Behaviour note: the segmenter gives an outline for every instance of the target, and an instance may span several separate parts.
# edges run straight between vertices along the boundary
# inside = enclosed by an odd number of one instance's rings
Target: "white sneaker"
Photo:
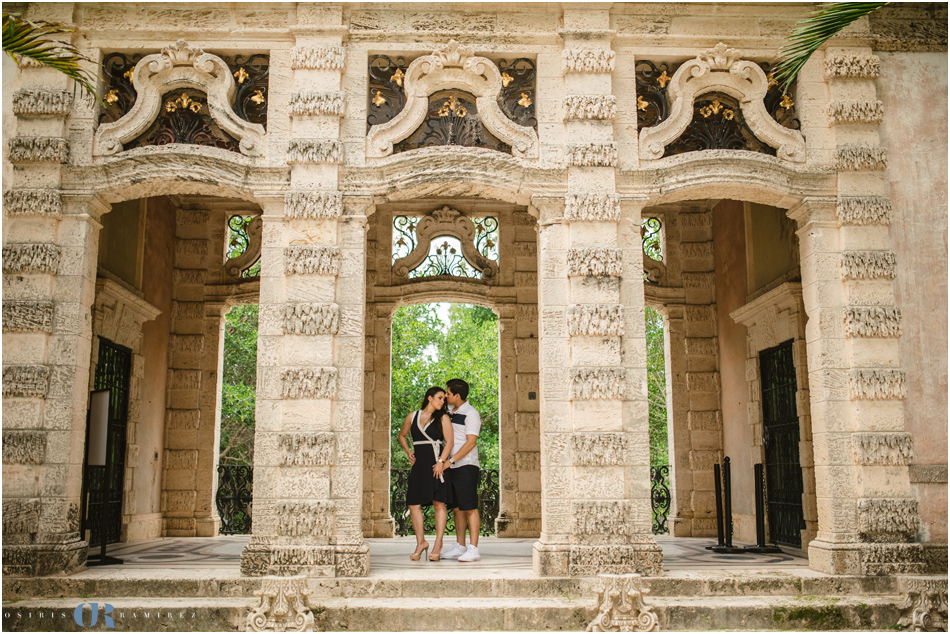
[[[441,558],[449,560],[457,560],[462,555],[467,553],[466,547],[462,545],[457,542],[456,541],[449,550],[442,553]]]
[[[463,562],[471,562],[480,560],[480,556],[478,548],[474,546],[469,545],[465,553],[458,557],[458,561]]]

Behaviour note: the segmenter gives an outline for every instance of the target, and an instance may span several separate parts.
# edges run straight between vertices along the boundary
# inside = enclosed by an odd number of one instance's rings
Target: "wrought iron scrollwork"
[[[393,222],[394,233],[393,238],[393,261],[405,257],[415,249],[416,245],[416,229],[419,219],[418,217],[396,216]]]
[[[782,91],[779,82],[774,79],[771,65],[764,62],[759,64],[769,79],[768,89],[763,101],[766,109],[772,118],[784,127],[795,130],[801,130],[801,124],[794,109],[795,104],[788,93]]]
[[[637,108],[638,128],[651,127],[656,125],[666,119],[669,114],[669,102],[667,94],[667,86],[676,70],[676,65],[664,63],[657,64],[647,60],[641,60],[635,64],[635,78],[637,94]]]
[[[694,109],[692,121],[682,135],[667,147],[666,154],[671,155],[700,150],[721,149],[747,150],[776,156],[776,149],[759,140],[745,121],[738,100],[723,93],[706,93],[694,102]]]
[[[502,111],[508,118],[522,126],[537,128],[537,120],[535,114],[535,93],[536,67],[534,61],[524,58],[520,58],[510,62],[501,59],[498,64],[502,79],[502,90],[498,98],[498,104]]]
[[[662,224],[658,217],[650,217],[643,220],[641,227],[641,237],[645,257],[643,261],[644,280],[651,283],[657,283],[666,274],[666,267],[663,261],[662,244]]]
[[[498,257],[498,222],[496,218],[491,216],[482,218],[471,218],[476,229],[475,245],[477,250],[484,256],[491,260],[497,261]]]
[[[652,533],[657,534],[665,534],[669,532],[667,521],[671,507],[670,480],[670,465],[657,465],[651,467],[652,526]]]
[[[252,277],[260,274],[260,260],[262,241],[262,219],[258,216],[249,216],[231,215],[228,220],[228,258],[225,264],[225,270],[229,276]]]
[[[409,278],[443,276],[450,276],[480,279],[481,275],[479,271],[469,264],[462,253],[461,242],[455,237],[445,236],[431,243],[429,254],[420,266],[410,271]]]
[[[149,128],[135,139],[123,145],[123,149],[176,143],[201,145],[220,148],[235,152],[240,152],[239,141],[222,130],[213,119],[208,110],[206,95],[199,91],[190,89],[181,89],[165,94],[160,114]]]
[[[475,97],[465,92],[456,90],[449,90],[435,93],[429,97],[429,106],[426,120],[411,134],[405,139],[394,145],[394,153],[430,146],[456,145],[468,147],[483,147],[511,154],[511,146],[504,143],[487,130],[479,118]]]
[[[237,89],[234,106],[235,113],[243,119],[251,123],[259,123],[266,128],[267,122],[267,111],[269,64],[269,54],[253,54],[251,55],[236,55],[232,58],[228,57],[222,58],[229,67],[235,79]]]
[[[374,125],[386,123],[394,118],[403,108],[406,102],[404,83],[405,73],[409,65],[403,57],[391,58],[379,55],[371,58],[369,64],[369,100],[367,112],[367,130]]]
[[[137,98],[137,94],[132,84],[132,73],[136,64],[143,56],[142,54],[128,55],[117,53],[110,53],[104,57],[102,65],[103,76],[106,81],[106,90],[102,98],[106,105],[99,118],[99,123],[110,123],[116,121],[130,111]]]
[[[221,522],[220,535],[251,534],[252,517],[253,466],[219,465],[217,469],[218,475],[218,487],[215,498],[216,506]]]
[[[483,273],[469,261],[464,252],[460,239],[449,234],[431,238],[428,255],[416,266],[408,272],[408,278],[412,279],[428,277],[447,276],[462,277],[472,279],[483,279]],[[394,263],[398,260],[404,258],[414,251],[419,243],[416,230],[422,217],[396,216],[393,220],[393,236],[392,259]],[[474,244],[476,251],[489,260],[498,261],[498,219],[492,216],[470,219],[475,228]]]
[[[489,536],[494,534],[494,527],[499,511],[499,469],[480,469],[479,498],[479,512],[481,519],[480,535]],[[395,534],[399,536],[413,535],[408,509],[405,502],[410,469],[400,469],[391,469],[391,512],[395,522]],[[434,510],[432,506],[423,506],[424,528],[426,534],[433,534],[435,530]],[[449,514],[446,530],[446,535],[455,531],[453,514]]]

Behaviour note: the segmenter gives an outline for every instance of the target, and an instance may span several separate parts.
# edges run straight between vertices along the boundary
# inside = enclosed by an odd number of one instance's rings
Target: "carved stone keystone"
[[[314,617],[307,604],[306,578],[302,577],[284,578],[263,578],[261,590],[254,594],[261,597],[260,605],[251,609],[247,618],[246,631],[269,631],[282,632],[286,631],[309,632],[314,631]]]
[[[598,576],[599,584],[596,588],[599,613],[587,627],[588,632],[629,632],[642,631],[646,632],[659,631],[658,619],[651,606],[645,602],[644,595],[649,593],[649,588],[644,588],[640,574],[603,574]]]

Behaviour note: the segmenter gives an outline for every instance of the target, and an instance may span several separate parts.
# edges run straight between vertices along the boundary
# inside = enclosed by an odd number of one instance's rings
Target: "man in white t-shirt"
[[[480,471],[476,443],[481,424],[480,414],[467,402],[469,391],[469,384],[461,379],[452,379],[447,382],[446,399],[451,409],[450,413],[453,426],[453,451],[449,458],[450,468],[445,472],[450,488],[450,496],[454,501],[449,504],[454,508],[457,543],[441,557],[448,559],[457,559],[461,562],[479,561],[480,557],[477,545],[480,526],[480,519],[478,509],[478,487],[480,479]],[[465,532],[467,528],[470,535],[470,545],[466,547]]]

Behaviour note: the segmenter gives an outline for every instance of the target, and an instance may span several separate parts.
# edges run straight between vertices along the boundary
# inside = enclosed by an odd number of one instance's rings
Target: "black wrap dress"
[[[410,471],[407,487],[406,506],[415,505],[430,506],[434,500],[444,503],[448,502],[449,488],[446,483],[433,476],[433,468],[437,461],[437,455],[441,454],[445,445],[441,421],[442,412],[436,412],[424,429],[425,433],[420,429],[419,420],[421,412],[416,410],[413,417],[410,433],[416,460]],[[438,444],[434,445],[429,443],[430,438]]]

